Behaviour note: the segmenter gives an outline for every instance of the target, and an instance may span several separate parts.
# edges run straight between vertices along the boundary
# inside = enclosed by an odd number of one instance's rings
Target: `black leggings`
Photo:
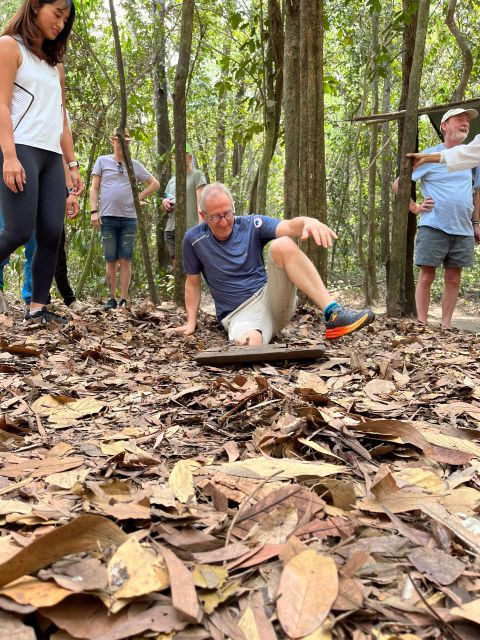
[[[0,209],[5,224],[0,233],[0,261],[7,257],[20,246],[26,243],[35,230],[37,247],[32,262],[32,302],[46,304],[56,267],[58,248],[63,226],[65,211],[65,178],[61,154],[25,145],[17,144],[16,149],[17,156],[26,173],[26,181],[23,192],[14,193],[6,186],[0,173]],[[0,151],[0,167],[3,171],[3,155]]]

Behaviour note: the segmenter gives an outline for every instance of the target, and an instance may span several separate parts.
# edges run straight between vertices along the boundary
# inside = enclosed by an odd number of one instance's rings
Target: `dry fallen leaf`
[[[286,563],[281,576],[278,589],[277,612],[279,620],[286,634],[292,638],[300,638],[313,632],[321,626],[327,617],[338,594],[338,575],[336,565],[332,558],[321,556],[311,548],[295,556]]]

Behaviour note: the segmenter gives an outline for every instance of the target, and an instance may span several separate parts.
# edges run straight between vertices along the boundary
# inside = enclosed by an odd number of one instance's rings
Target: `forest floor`
[[[269,640],[287,638],[358,640],[478,639],[480,620],[480,374],[478,334],[380,317],[367,329],[326,345],[325,357],[314,361],[207,367],[195,363],[197,351],[228,346],[212,315],[202,312],[197,333],[189,338],[167,333],[184,320],[171,303],[156,308],[147,302],[107,313],[95,305],[63,327],[34,327],[21,324],[20,308],[0,322],[0,637],[30,640],[34,638],[112,640],[124,638]],[[278,340],[291,346],[324,344],[322,325],[313,309],[304,305]],[[476,313],[460,306],[458,316],[474,322]]]

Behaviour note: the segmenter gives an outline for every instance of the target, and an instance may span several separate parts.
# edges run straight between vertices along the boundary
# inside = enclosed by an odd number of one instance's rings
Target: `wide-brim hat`
[[[474,109],[454,108],[447,111],[443,116],[440,123],[443,123],[453,116],[459,115],[463,113],[467,113],[470,121],[478,117],[478,112]]]

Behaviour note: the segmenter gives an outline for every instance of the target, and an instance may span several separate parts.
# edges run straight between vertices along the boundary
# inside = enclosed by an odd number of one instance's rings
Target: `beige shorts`
[[[230,341],[235,342],[246,333],[252,330],[261,331],[264,344],[268,344],[273,336],[283,329],[292,318],[295,312],[297,302],[296,289],[284,270],[276,265],[269,253],[267,263],[267,283],[258,291],[222,320],[222,324],[227,332]]]

